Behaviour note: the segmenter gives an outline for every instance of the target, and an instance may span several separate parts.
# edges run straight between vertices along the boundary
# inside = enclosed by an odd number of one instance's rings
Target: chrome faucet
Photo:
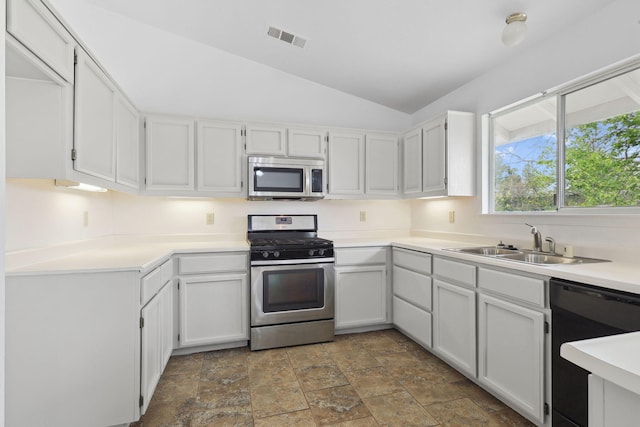
[[[538,252],[542,252],[542,236],[540,232],[538,231],[537,227],[527,223],[524,224],[530,227],[531,227],[531,233],[534,237],[534,245],[533,250]]]

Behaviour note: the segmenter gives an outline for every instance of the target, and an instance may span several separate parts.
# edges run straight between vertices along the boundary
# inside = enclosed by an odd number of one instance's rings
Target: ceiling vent
[[[303,48],[308,40],[302,37],[288,32],[272,26],[268,26],[267,35],[274,38],[278,39],[288,44]]]

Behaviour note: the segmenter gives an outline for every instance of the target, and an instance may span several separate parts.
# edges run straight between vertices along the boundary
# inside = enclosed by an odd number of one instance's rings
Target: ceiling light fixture
[[[503,31],[501,37],[503,44],[509,47],[515,46],[521,43],[525,38],[527,31],[527,27],[525,23],[527,19],[527,14],[519,12],[509,15],[506,19],[506,26]]]

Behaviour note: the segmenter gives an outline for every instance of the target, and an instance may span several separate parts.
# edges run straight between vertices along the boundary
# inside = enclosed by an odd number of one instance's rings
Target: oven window
[[[263,273],[263,309],[265,313],[306,309],[315,308],[320,308],[324,306],[324,270],[320,268],[316,269],[309,269],[278,271],[267,271]]]
[[[264,167],[254,167],[254,190],[266,192],[289,192],[302,193],[304,190],[304,169],[300,168],[286,168]]]

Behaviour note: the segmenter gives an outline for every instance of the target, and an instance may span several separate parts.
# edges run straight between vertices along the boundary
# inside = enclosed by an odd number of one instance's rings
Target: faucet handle
[[[549,245],[549,252],[553,254],[557,253],[556,252],[556,243],[554,238],[550,237],[546,237],[545,240]]]
[[[531,234],[536,234],[538,231],[537,227],[533,225],[526,223],[524,224],[530,227],[531,227]]]

